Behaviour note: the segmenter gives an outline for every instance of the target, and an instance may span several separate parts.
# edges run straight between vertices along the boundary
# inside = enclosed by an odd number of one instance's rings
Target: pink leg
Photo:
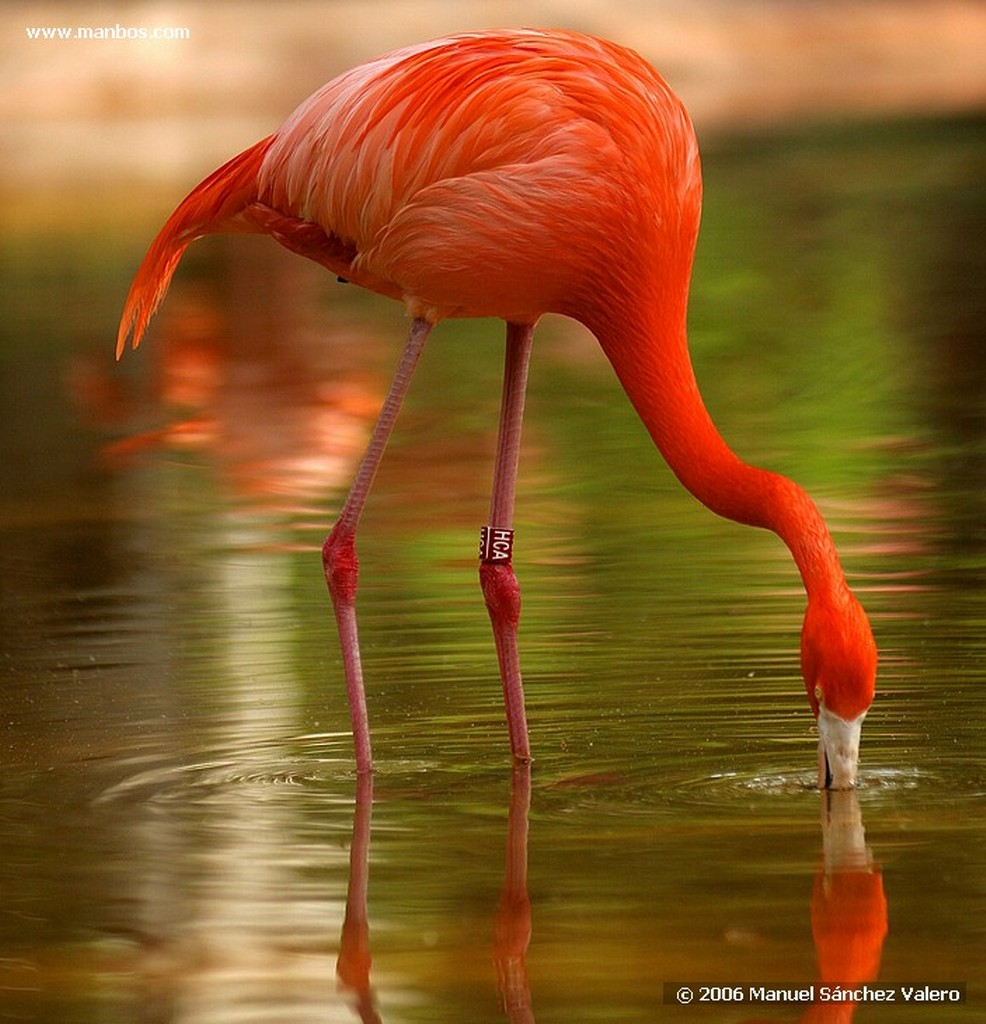
[[[518,628],[520,612],[520,589],[512,565],[513,514],[528,366],[533,336],[533,326],[508,323],[503,391],[489,524],[482,533],[480,579],[493,630],[503,688],[512,754],[518,762],[527,762],[531,760],[518,649]]]
[[[358,773],[372,770],[371,744],[360,656],[355,606],[358,577],[358,561],[355,549],[356,532],[369,492],[431,326],[425,320],[415,319],[412,323],[401,359],[380,413],[367,448],[338,520],[323,545],[322,554],[324,573],[332,601],[341,642]]]

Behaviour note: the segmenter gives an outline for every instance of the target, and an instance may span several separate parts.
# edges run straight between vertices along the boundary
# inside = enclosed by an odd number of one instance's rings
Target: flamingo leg
[[[357,528],[375,476],[425,342],[432,326],[422,319],[415,319],[412,323],[399,364],[353,483],[337,521],[323,544],[322,556],[325,578],[332,601],[341,643],[358,774],[372,770],[371,745],[356,620],[355,601],[358,579],[358,562],[355,546]]]
[[[493,631],[497,651],[512,753],[515,760],[524,763],[531,761],[518,645],[518,629],[521,601],[520,588],[512,566],[513,517],[528,367],[533,337],[533,325],[508,323],[503,390],[490,510],[489,525],[482,530],[480,553],[480,580]]]

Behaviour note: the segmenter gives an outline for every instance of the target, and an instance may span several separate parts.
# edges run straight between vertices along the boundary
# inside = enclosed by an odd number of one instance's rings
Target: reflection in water
[[[512,776],[506,847],[506,861],[503,884],[494,926],[493,957],[498,977],[498,986],[504,1010],[512,1024],[525,1024],[534,1020],[527,973],[526,958],[532,931],[531,905],[527,885],[529,815],[531,802],[531,764],[514,765]]]
[[[821,984],[853,988],[877,978],[884,939],[887,932],[887,904],[883,889],[882,876],[866,846],[862,817],[856,791],[821,793],[823,850],[822,863],[815,877],[811,908],[812,930]],[[820,1003],[811,1007],[803,1019],[807,1024],[835,1024],[852,1020],[855,1003]]]
[[[518,764],[513,770],[508,818],[504,879],[493,928],[493,955],[502,1007],[511,1024],[534,1024],[527,973],[526,956],[531,937],[531,907],[527,887],[528,823],[531,799],[531,764]],[[357,776],[347,900],[336,970],[340,983],[355,996],[354,1011],[362,1024],[380,1024],[370,980],[371,957],[367,906],[373,777],[369,772]]]
[[[373,791],[373,777],[370,772],[357,775],[355,804],[345,913],[336,968],[336,973],[341,985],[355,996],[354,1009],[362,1024],[379,1024],[380,1018],[376,1011],[370,981],[371,960],[367,908],[369,877],[369,860]]]
[[[224,632],[222,645],[209,653],[210,670],[223,684],[213,717],[199,738],[204,748],[180,766],[135,775],[102,795],[99,803],[109,809],[132,807],[133,813],[116,815],[139,884],[134,967],[148,1019],[193,1024],[240,1020],[249,1007],[277,1002],[280,1021],[307,1020],[312,1007],[331,1000],[331,961],[323,946],[324,917],[333,900],[323,886],[299,880],[296,859],[310,870],[319,864],[308,850],[316,837],[308,836],[294,801],[275,798],[280,790],[299,793],[309,770],[292,756],[292,741],[303,729],[296,679],[285,675],[278,660],[260,654],[285,650],[291,642],[291,620],[282,613],[288,603],[289,565],[286,553],[265,543],[275,530],[255,516],[245,522],[231,516],[223,524],[239,556],[223,564],[223,578],[215,582],[215,593],[224,596],[230,629]],[[319,843],[320,859],[334,856],[325,841]],[[295,855],[285,857],[285,843]]]
[[[814,879],[810,915],[820,985],[851,990],[877,979],[887,927],[887,905],[881,874],[866,843],[857,791],[826,791],[821,793],[822,859]],[[527,955],[532,936],[532,908],[527,886],[529,823],[531,804],[531,765],[514,765],[507,823],[506,860],[500,897],[494,919],[492,951],[502,1009],[511,1024],[535,1024],[527,967]],[[362,1024],[380,1024],[370,980],[371,960],[367,903],[371,830],[372,775],[365,773],[357,778],[347,902],[336,972],[343,986],[355,995],[354,1010]],[[850,1024],[858,1004],[850,999],[818,1000],[799,1018],[805,1024]],[[646,887],[646,879],[637,879],[635,885]]]
[[[374,356],[374,336],[363,328],[335,326],[329,338],[306,319],[314,305],[315,276],[287,261],[267,256],[248,246],[242,255],[221,247],[219,273],[228,293],[219,298],[203,285],[181,294],[161,313],[161,325],[147,355],[152,367],[149,394],[129,403],[108,381],[106,364],[87,360],[75,364],[69,383],[77,397],[90,399],[86,412],[92,422],[122,421],[130,427],[125,437],[105,447],[106,459],[120,471],[137,457],[155,449],[204,452],[215,467],[217,481],[230,498],[254,507],[295,511],[349,481],[379,405],[379,389],[369,365]],[[163,410],[168,422],[141,429],[147,406]]]

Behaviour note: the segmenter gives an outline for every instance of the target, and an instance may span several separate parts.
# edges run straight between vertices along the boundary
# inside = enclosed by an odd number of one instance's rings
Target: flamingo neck
[[[672,316],[636,317],[625,312],[615,315],[611,304],[607,316],[585,318],[617,373],[619,380],[665,460],[683,485],[709,509],[725,518],[775,532],[787,545],[797,565],[809,598],[817,597],[840,603],[849,591],[831,535],[819,510],[806,492],[787,477],[746,464],[728,446],[714,424],[701,397],[688,350],[684,300]]]

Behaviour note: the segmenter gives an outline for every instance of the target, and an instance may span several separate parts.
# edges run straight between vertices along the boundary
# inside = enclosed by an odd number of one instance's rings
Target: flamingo
[[[403,302],[411,322],[397,370],[347,498],[322,550],[323,568],[340,637],[358,773],[372,771],[371,744],[356,621],[357,527],[379,464],[428,333],[446,317],[496,317],[506,322],[506,359],[489,518],[481,533],[479,573],[497,650],[512,756],[520,764],[531,759],[517,637],[521,591],[512,565],[514,503],[527,372],[535,325],[546,312],[571,317],[591,330],[660,452],[685,488],[719,516],[775,532],[790,549],[808,597],[801,637],[801,670],[818,734],[819,788],[852,788],[856,779],[861,724],[874,696],[877,654],[869,620],[846,580],[826,522],[807,493],[786,477],[746,464],[728,447],[707,413],[691,366],[686,325],[688,291],[700,213],[702,188],[698,146],[687,110],[667,84],[637,53],[611,42],[568,31],[510,30],[466,33],[404,48],[358,66],[327,83],[301,104],[277,131],[234,157],[197,185],[166,221],[138,268],[123,309],[116,346],[119,359],[129,337],[136,348],[190,241],[217,232],[262,232],[347,281]]]

